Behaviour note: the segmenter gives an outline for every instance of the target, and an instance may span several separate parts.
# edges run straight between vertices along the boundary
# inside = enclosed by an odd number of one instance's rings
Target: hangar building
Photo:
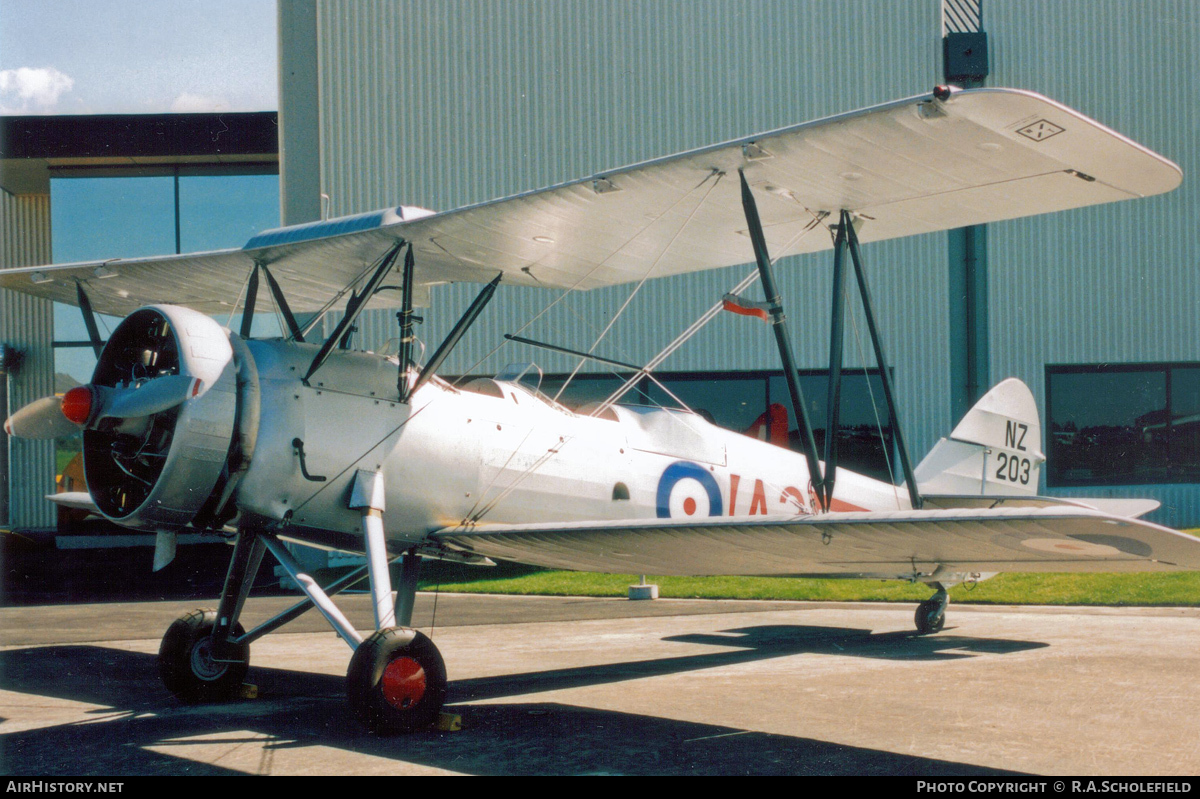
[[[404,204],[444,210],[557,183],[658,156],[930,91],[945,81],[1031,89],[1071,106],[1180,164],[1185,177],[1180,190],[1153,198],[869,245],[864,249],[909,447],[917,461],[991,383],[1016,375],[1032,388],[1044,421],[1045,493],[1154,497],[1164,504],[1150,519],[1176,526],[1200,526],[1200,186],[1195,131],[1200,125],[1200,6],[1187,0],[1045,2],[1036,0],[856,0],[846,2],[686,0],[294,0],[279,3],[279,158],[281,219],[292,224]],[[575,359],[502,341],[506,332],[585,351],[631,293],[630,286],[576,293],[524,328],[557,295],[505,287],[442,370],[449,374],[491,374],[512,362],[537,361],[550,384],[575,366]],[[707,408],[721,424],[744,427],[783,394],[768,328],[725,313],[661,366],[662,380],[687,401]],[[646,362],[745,275],[741,267],[648,282],[596,351],[627,362]],[[828,359],[831,279],[828,256],[789,257],[778,269],[801,368],[816,387]],[[51,317],[43,302],[0,291],[0,341],[27,353],[8,383],[12,407],[50,392]],[[39,496],[53,488],[53,456],[47,446],[8,441],[9,525],[48,525],[53,515]],[[6,189],[0,195],[3,267],[49,261],[49,199]],[[852,312],[847,325],[847,368],[858,369],[849,426],[873,421],[871,359],[862,318]],[[437,344],[478,289],[473,285],[436,287],[420,336],[431,348]],[[378,351],[397,335],[392,312],[367,311],[354,345]],[[577,387],[599,391],[614,377],[592,365]]]

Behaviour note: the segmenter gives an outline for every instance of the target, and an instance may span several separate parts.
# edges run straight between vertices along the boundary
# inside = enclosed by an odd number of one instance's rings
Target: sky
[[[276,2],[267,0],[0,0],[0,115],[270,111],[277,110]],[[174,251],[173,219],[169,218],[171,203],[170,178],[126,179],[102,181],[55,181],[55,262]],[[256,230],[277,225],[278,188],[273,175],[248,181],[266,182],[251,194],[230,193],[227,179],[214,189],[203,179],[191,179],[181,197],[197,207],[180,208],[185,220],[205,219],[198,238],[185,236],[185,250],[238,246]],[[90,350],[57,350],[57,368],[82,382],[89,378],[94,360]],[[63,307],[56,314],[57,339],[86,338],[76,309]],[[124,222],[98,231],[86,225],[122,213]],[[246,220],[241,226],[223,223],[231,215]],[[243,207],[250,198],[256,200],[252,212]],[[226,238],[212,241],[200,234],[222,235]],[[218,190],[218,202],[207,194]]]
[[[277,110],[276,0],[0,0],[0,114],[72,114],[240,111],[268,111]]]

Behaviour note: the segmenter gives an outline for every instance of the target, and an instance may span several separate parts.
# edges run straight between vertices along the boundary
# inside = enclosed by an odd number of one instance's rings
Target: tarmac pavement
[[[258,698],[217,705],[182,706],[159,683],[155,659],[162,632],[195,601],[101,603],[0,608],[0,771],[10,776],[250,774],[595,774],[1194,775],[1200,772],[1200,609],[950,607],[946,630],[931,637],[914,635],[911,605],[471,596],[438,595],[433,636],[452,678],[447,709],[462,716],[464,729],[377,739],[353,722],[343,696],[350,651],[312,612],[254,644],[248,681],[259,688]],[[243,618],[247,628],[291,604],[285,596],[249,599]],[[338,598],[358,629],[370,628],[369,598],[361,595]],[[434,618],[435,596],[421,593],[414,622],[428,634]]]

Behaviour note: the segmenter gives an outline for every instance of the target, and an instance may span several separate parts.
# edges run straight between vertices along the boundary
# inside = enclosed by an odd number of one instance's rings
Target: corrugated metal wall
[[[360,2],[332,0],[319,3],[323,182],[333,216],[403,203],[443,210],[590,174],[596,171],[927,91],[935,84],[940,67],[939,6],[933,2],[867,0],[837,3],[779,2],[529,0]],[[945,324],[933,323],[946,317],[946,249],[943,235],[866,247],[869,269],[914,449],[925,450],[948,425]],[[740,280],[747,267],[648,283],[597,352],[644,362]],[[515,332],[558,295],[534,290],[504,289],[443,371],[495,371],[510,361],[535,360],[547,371],[570,369],[573,362],[511,345],[475,366],[509,332]],[[726,370],[776,368],[777,358],[767,327],[724,314],[661,368],[669,370]],[[803,368],[826,365],[830,257],[793,258],[779,270]],[[629,294],[626,287],[574,295],[537,321],[525,335],[585,350]],[[478,287],[437,288],[422,334],[432,349]],[[392,317],[377,313],[362,324],[370,347],[397,335]],[[847,357],[859,363],[852,337]],[[860,320],[863,352],[871,350]]]
[[[940,1],[795,2],[558,0],[396,0],[366,4],[347,0],[320,0],[322,179],[333,216],[403,203],[447,209],[742,135],[927,91],[941,79]],[[1032,387],[1044,411],[1043,364],[1109,361],[1198,360],[1197,184],[1189,178],[1170,196],[989,227],[991,376],[1020,376]],[[1188,176],[1196,175],[1197,70],[1200,6],[1186,0],[1062,0],[1010,0],[985,7],[992,66],[989,84],[1034,89],[1073,106],[1179,162]],[[911,448],[918,457],[950,428],[946,240],[939,234],[865,248]],[[622,359],[646,360],[747,271],[740,268],[648,284],[598,352]],[[570,368],[570,361],[510,345],[476,366],[506,332],[515,332],[557,295],[505,288],[444,370],[495,371],[509,361],[537,360],[548,372]],[[727,370],[776,367],[767,329],[725,314],[662,367],[671,370]],[[791,258],[780,272],[803,368],[827,363],[828,257]],[[629,291],[613,288],[570,297],[525,331],[528,336],[586,349]],[[422,334],[434,347],[477,287],[439,288]],[[1174,524],[1200,524],[1200,490],[1176,486],[1156,492],[1173,510],[1158,517]],[[377,313],[362,322],[368,346],[379,348],[396,333],[391,315]],[[859,364],[851,328],[848,359]]]
[[[990,329],[993,377],[1019,376],[1032,387],[1044,415],[1044,364],[1200,361],[1200,150],[1195,146],[1200,123],[1200,4],[1186,0],[1129,3],[1118,0],[1008,0],[986,5],[985,20],[992,60],[991,85],[1009,85],[1039,91],[1075,108],[1177,162],[1185,173],[1182,187],[1169,195],[994,225],[989,228]],[[1113,495],[1154,496],[1164,502],[1164,511],[1155,516],[1169,524],[1200,524],[1200,486],[1189,485],[1119,489]],[[1093,489],[1060,493],[1097,494]]]
[[[13,410],[53,392],[54,361],[52,303],[23,294],[0,290],[0,340],[23,353],[24,358],[19,372],[10,378],[9,404]],[[12,474],[0,479],[9,479],[9,524],[14,527],[42,528],[55,526],[54,506],[43,498],[55,490],[55,454],[53,441],[37,441],[10,439]],[[37,195],[16,197],[0,190],[0,268],[51,263],[49,196]],[[0,414],[8,415],[1,407]]]

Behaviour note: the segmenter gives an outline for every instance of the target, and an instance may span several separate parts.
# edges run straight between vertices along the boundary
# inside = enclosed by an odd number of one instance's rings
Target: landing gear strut
[[[944,586],[938,582],[932,585],[938,590],[933,597],[920,603],[915,614],[915,624],[919,634],[926,635],[937,633],[943,629],[945,622],[945,614],[948,601],[948,595]]]
[[[382,521],[382,477],[364,470],[356,478],[349,505],[361,512],[367,565],[322,588],[301,567],[269,528],[252,522],[241,524],[218,609],[193,611],[177,620],[165,634],[159,653],[159,672],[167,688],[185,702],[211,702],[232,699],[238,694],[249,666],[249,644],[315,606],[354,652],[347,674],[347,696],[354,715],[371,731],[380,735],[411,732],[426,728],[436,720],[447,695],[447,672],[439,651],[428,637],[410,628],[421,559],[415,551],[403,555],[397,599],[393,605],[388,553]],[[269,551],[308,598],[246,633],[237,621],[262,558]],[[369,576],[375,616],[375,632],[364,639],[332,601],[331,596],[360,581],[365,574]]]

